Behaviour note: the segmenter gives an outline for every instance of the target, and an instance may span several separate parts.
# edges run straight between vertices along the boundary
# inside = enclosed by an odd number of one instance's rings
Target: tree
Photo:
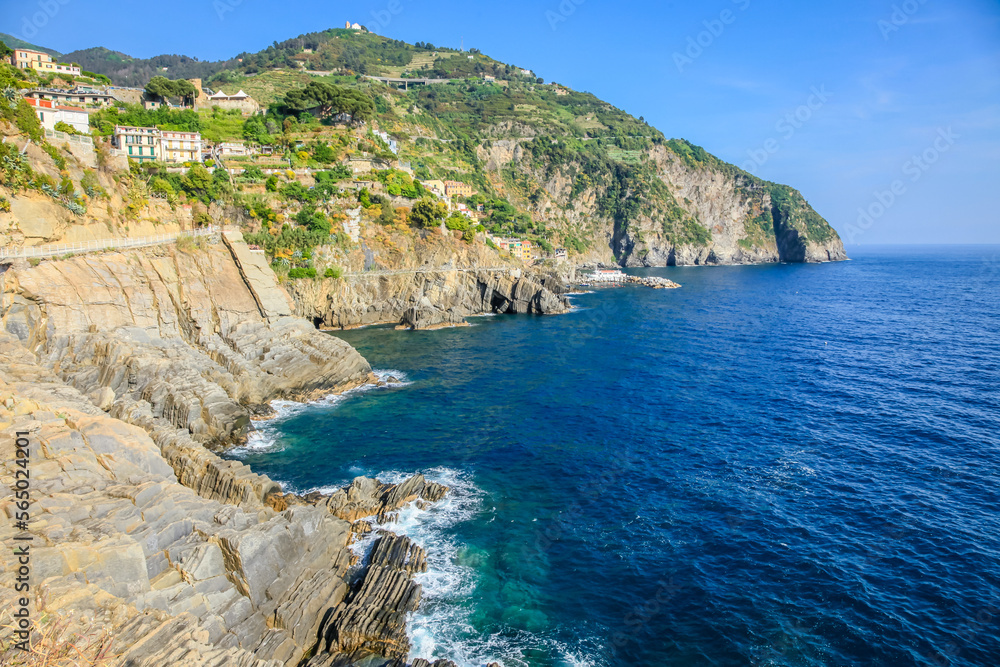
[[[428,228],[436,226],[444,219],[447,214],[447,206],[442,202],[436,202],[428,197],[415,203],[410,213],[410,221],[418,227]]]
[[[145,88],[145,92],[152,97],[164,100],[173,97],[180,97],[185,105],[192,103],[197,93],[197,91],[193,84],[186,80],[170,80],[162,76],[154,76],[147,84]]]
[[[349,89],[319,81],[312,81],[303,88],[289,92],[285,97],[285,106],[294,111],[311,111],[316,110],[321,117],[326,118],[342,115],[349,116],[352,123],[360,124],[370,119],[374,113],[374,105],[369,97],[361,91]]]
[[[539,77],[536,79],[536,83],[539,85],[544,85],[545,82],[544,79],[545,78]]]

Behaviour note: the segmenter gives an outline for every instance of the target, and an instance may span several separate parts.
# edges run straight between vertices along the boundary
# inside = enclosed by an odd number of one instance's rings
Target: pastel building
[[[160,131],[161,160],[168,162],[202,162],[202,139],[200,133],[196,132],[170,131]]]
[[[63,73],[77,76],[81,75],[81,68],[73,65],[55,62],[48,53],[26,49],[15,49],[11,56],[11,63],[16,67],[22,69],[33,69],[42,73]]]
[[[449,181],[444,181],[444,194],[449,197],[457,196],[462,197],[472,196],[475,192],[471,185],[460,182],[448,180]]]
[[[159,130],[151,127],[116,126],[112,140],[115,147],[124,152],[127,156],[140,162],[157,160],[160,155],[160,143]]]
[[[508,252],[511,256],[524,262],[532,262],[535,258],[535,254],[534,247],[531,241],[519,239],[507,238],[494,238],[494,242],[500,249]]]

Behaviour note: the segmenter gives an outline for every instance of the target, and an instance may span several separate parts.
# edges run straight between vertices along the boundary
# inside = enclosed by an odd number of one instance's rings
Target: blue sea
[[[234,455],[296,491],[331,490],[362,474],[397,481],[416,471],[452,487],[447,499],[426,512],[409,507],[390,528],[413,537],[431,552],[422,606],[408,622],[414,657],[451,658],[464,667],[497,661],[506,667],[563,665],[1000,666],[1000,247],[851,248],[852,261],[832,264],[650,269],[635,272],[670,277],[684,288],[664,291],[632,286],[577,295],[568,315],[481,317],[468,328],[415,333],[373,328],[337,334],[398,383],[307,405],[278,404],[281,414]]]

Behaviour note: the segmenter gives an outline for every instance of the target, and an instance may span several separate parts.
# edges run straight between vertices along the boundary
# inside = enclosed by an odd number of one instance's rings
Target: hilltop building
[[[364,29],[359,23],[353,23],[347,20],[345,24],[345,29],[360,31]]]
[[[196,88],[196,95],[194,105],[196,110],[201,109],[209,109],[215,107],[226,110],[237,109],[245,115],[253,115],[260,111],[259,103],[242,90],[230,96],[221,90],[215,92],[211,95],[207,95],[203,89],[201,78],[187,79]]]
[[[20,69],[33,69],[42,73],[63,73],[78,76],[82,73],[79,66],[55,62],[48,53],[26,49],[15,49],[11,56],[11,64]]]

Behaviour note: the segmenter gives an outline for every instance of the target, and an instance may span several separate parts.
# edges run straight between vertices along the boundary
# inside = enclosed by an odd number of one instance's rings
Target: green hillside
[[[346,158],[366,155],[409,163],[418,180],[461,180],[479,193],[466,203],[485,210],[484,228],[494,233],[530,238],[544,248],[562,246],[593,256],[611,251],[620,263],[639,264],[780,261],[826,261],[844,254],[837,234],[795,189],[765,181],[724,162],[688,141],[668,138],[643,120],[590,94],[546,82],[521,67],[497,61],[474,49],[465,52],[424,43],[410,44],[364,31],[330,29],[275,43],[256,53],[243,52],[229,61],[205,62],[179,55],[140,59],[99,47],[64,55],[119,84],[143,86],[154,76],[202,79],[210,89],[245,90],[269,110],[266,116],[243,118],[239,111],[103,110],[90,118],[96,133],[106,135],[115,124],[153,125],[202,132],[209,141],[250,140],[279,149],[263,167],[283,164],[324,168]],[[446,79],[444,83],[408,86],[406,90],[371,79],[375,77]],[[375,125],[398,139],[398,157],[365,129]],[[724,213],[709,192],[720,185],[728,191]],[[390,186],[395,176],[374,172],[367,176]],[[423,192],[404,183],[395,189]]]
[[[21,48],[47,53],[55,59],[61,59],[63,55],[59,52],[49,48],[40,46],[30,43],[8,34],[4,33],[0,33],[0,40],[12,49]]]

